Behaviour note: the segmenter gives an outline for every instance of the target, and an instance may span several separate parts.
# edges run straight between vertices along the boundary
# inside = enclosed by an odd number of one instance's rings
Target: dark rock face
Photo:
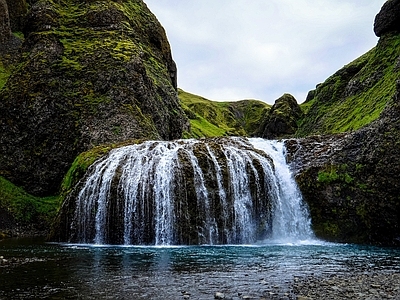
[[[9,40],[11,36],[11,30],[9,16],[7,2],[4,0],[0,0],[0,44],[1,44]]]
[[[14,32],[22,31],[24,24],[24,18],[28,11],[28,7],[26,1],[24,0],[6,0],[10,17],[10,21],[11,29]]]
[[[353,133],[328,136],[319,136],[287,141],[289,158],[296,173],[298,183],[305,199],[309,205],[311,212],[314,230],[319,237],[336,241],[364,243],[387,245],[400,245],[400,111],[400,82],[398,82],[397,92],[382,114],[380,119],[366,127]]]
[[[98,145],[116,143],[136,139],[171,139],[180,138],[189,125],[178,101],[176,89],[176,69],[165,33],[158,21],[141,0],[122,1],[93,1],[87,2],[61,1],[54,2],[35,1],[26,19],[25,36],[19,68],[12,73],[5,86],[0,92],[0,129],[2,133],[0,144],[0,174],[35,195],[57,194],[62,179],[75,157],[80,153]]]
[[[296,100],[292,95],[288,94],[284,94],[283,96],[276,100],[270,111],[268,113],[260,127],[258,135],[264,138],[270,139],[292,135],[296,132],[297,128],[297,121],[302,115],[301,109]]]
[[[384,34],[393,31],[400,31],[400,0],[388,0],[383,6],[381,10],[376,17],[374,25],[374,31],[377,36],[380,37]]]

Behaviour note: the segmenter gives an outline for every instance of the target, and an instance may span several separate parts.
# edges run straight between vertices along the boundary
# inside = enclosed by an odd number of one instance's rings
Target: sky
[[[193,0],[144,0],[150,10],[154,13],[165,29],[171,46],[172,54],[178,69],[178,87],[186,91],[217,101],[232,101],[246,99],[257,99],[271,104],[284,93],[291,93],[301,104],[305,99],[308,92],[342,67],[374,47],[378,40],[373,31],[374,18],[386,0]]]

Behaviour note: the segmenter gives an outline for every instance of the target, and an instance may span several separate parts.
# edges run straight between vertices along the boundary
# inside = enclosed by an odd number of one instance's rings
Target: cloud
[[[238,100],[246,98],[255,98],[271,103],[285,92],[293,94],[299,102],[304,101],[307,92],[334,72],[370,49],[376,44],[377,39],[372,31],[374,18],[385,0],[254,0],[250,1],[240,0],[145,0],[150,9],[158,18],[166,30],[178,69],[178,85],[183,89],[214,100]]]

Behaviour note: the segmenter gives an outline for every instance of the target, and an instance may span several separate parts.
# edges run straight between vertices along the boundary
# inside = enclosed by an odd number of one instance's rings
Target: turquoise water
[[[396,249],[314,242],[297,245],[266,244],[243,246],[148,247],[100,246],[53,244],[49,244],[39,240],[17,239],[0,242],[0,254],[7,262],[0,265],[0,299],[181,299],[190,294],[190,299],[214,299],[215,292],[222,292],[232,299],[239,299],[245,295],[259,299],[273,291],[277,298],[295,299],[291,286],[295,278],[310,276],[329,276],[333,274],[345,274],[351,272],[400,271],[400,249]]]

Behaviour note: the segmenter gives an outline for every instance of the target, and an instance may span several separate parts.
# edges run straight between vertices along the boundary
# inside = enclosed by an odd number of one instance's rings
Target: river
[[[254,245],[196,246],[104,246],[46,243],[40,239],[11,239],[0,241],[0,299],[186,299],[214,299],[215,293],[224,293],[226,299],[288,299],[296,299],[293,290],[293,281],[308,277],[326,277],[343,274],[370,272],[400,272],[400,249],[327,243],[316,240],[294,244],[278,244],[263,242]]]

